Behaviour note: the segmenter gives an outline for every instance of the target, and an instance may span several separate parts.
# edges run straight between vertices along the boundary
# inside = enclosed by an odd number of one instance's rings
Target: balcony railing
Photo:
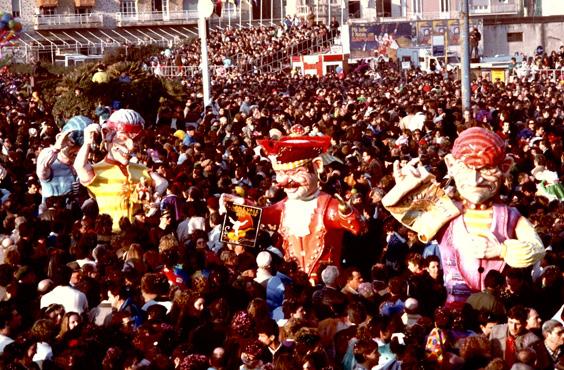
[[[100,27],[103,25],[104,15],[100,13],[96,13],[92,14],[66,14],[44,15],[34,15],[34,29],[38,30],[53,29],[58,29],[75,28],[79,27],[83,28]]]
[[[198,18],[198,14],[197,10],[183,10],[185,11],[155,12],[122,13],[120,12],[116,13],[116,19],[118,26],[136,25],[143,24],[152,24],[160,22],[164,22],[169,23],[173,22],[178,23],[192,23],[196,22]]]
[[[438,11],[432,12],[417,12],[419,13],[412,12],[408,12],[406,16],[395,16],[385,17],[378,14],[376,16],[377,20],[381,22],[395,22],[409,20],[424,20],[447,19],[459,19],[460,15],[459,11],[455,10],[449,10],[451,11],[442,12]]]
[[[497,1],[488,1],[484,2],[470,6],[470,15],[484,15],[507,14],[517,14],[520,12],[520,8],[519,4],[515,3],[501,3]]]
[[[310,6],[308,5],[301,5],[297,6],[296,11],[296,15],[302,17],[306,17],[310,14],[313,14],[315,17],[315,21],[318,22],[328,23],[329,9],[328,4],[323,4],[317,3]],[[336,17],[340,23],[341,6],[341,2],[336,0],[330,0],[331,10],[331,17]],[[349,16],[345,15],[345,19]],[[348,11],[342,10],[346,13]]]
[[[490,14],[518,14],[521,10],[519,4],[513,3],[514,4],[510,4],[496,3],[492,2],[491,10]]]
[[[383,22],[395,22],[405,20],[424,20],[447,19],[457,19],[461,16],[459,10],[455,9],[451,9],[450,11],[444,12],[418,12],[420,13],[408,12],[407,17],[396,16],[398,17],[383,17],[377,14],[377,20]],[[486,8],[470,8],[470,15],[486,15],[509,14],[519,15],[520,9],[518,4],[492,4]],[[365,21],[360,19],[356,21]]]

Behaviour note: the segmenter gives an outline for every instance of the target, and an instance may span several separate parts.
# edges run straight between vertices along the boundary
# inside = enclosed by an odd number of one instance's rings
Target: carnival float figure
[[[38,156],[36,168],[36,173],[40,182],[42,190],[43,204],[47,198],[54,197],[62,197],[66,203],[72,202],[74,197],[78,192],[78,185],[77,176],[73,166],[75,158],[84,141],[84,129],[93,122],[87,117],[79,115],[71,118],[67,122],[63,127],[60,133],[56,135],[55,143],[49,147],[42,149]]]
[[[144,120],[136,111],[129,109],[121,109],[114,112],[103,125],[92,124],[84,129],[84,142],[77,155],[74,163],[74,167],[81,183],[86,187],[96,200],[101,214],[109,214],[113,220],[113,231],[119,230],[119,221],[123,216],[131,219],[133,212],[135,186],[144,178],[159,191],[166,189],[167,181],[154,172],[150,172],[146,166],[130,161],[140,140],[144,127]],[[89,157],[97,138],[101,134],[106,145],[107,153],[103,160],[94,164],[89,162]]]
[[[448,173],[454,180],[460,201],[449,198],[439,186],[432,175],[416,160],[401,168],[398,162],[394,163],[395,185],[382,200],[383,205],[404,225],[417,232],[423,243],[434,239],[439,242],[444,278],[448,293],[447,304],[454,306],[461,305],[471,293],[484,289],[483,280],[489,270],[494,269],[500,271],[507,265],[516,268],[529,267],[541,259],[545,252],[542,242],[530,222],[515,209],[500,202],[497,197],[502,184],[513,163],[512,159],[505,153],[505,142],[495,133],[484,128],[474,127],[463,131],[455,141],[451,153],[445,157]]]
[[[319,176],[323,171],[323,162],[321,155],[327,151],[330,146],[330,136],[306,136],[302,126],[294,125],[291,129],[291,135],[280,138],[257,140],[271,161],[276,177],[276,183],[287,194],[285,199],[263,209],[260,228],[267,229],[276,228],[283,240],[283,248],[286,260],[295,260],[299,268],[307,274],[311,282],[318,282],[319,267],[329,264],[339,265],[342,246],[342,237],[345,230],[355,234],[362,232],[365,226],[359,214],[337,195],[333,196],[320,190]],[[223,197],[221,201],[237,201],[234,196]]]

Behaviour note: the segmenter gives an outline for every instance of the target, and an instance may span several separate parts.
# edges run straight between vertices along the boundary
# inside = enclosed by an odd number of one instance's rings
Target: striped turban
[[[455,141],[452,150],[452,154],[455,159],[460,160],[468,166],[480,168],[496,166],[502,162],[505,158],[505,144],[504,140],[492,131],[479,127],[472,127],[462,132]]]

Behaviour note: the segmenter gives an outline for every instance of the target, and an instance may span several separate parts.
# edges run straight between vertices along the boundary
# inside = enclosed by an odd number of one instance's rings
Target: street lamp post
[[[462,0],[461,3],[460,20],[461,30],[461,55],[462,59],[461,84],[462,106],[463,112],[470,109],[471,105],[471,101],[470,94],[471,96],[470,81],[470,56],[469,33],[469,4],[468,0]]]
[[[331,0],[327,0],[327,25],[330,31],[331,17]]]
[[[212,15],[213,11],[213,3],[209,0],[199,0],[197,8],[198,10],[198,29],[201,46],[201,62],[202,76],[203,92],[204,108],[211,104],[211,92],[209,70],[207,43],[207,28],[206,19]]]

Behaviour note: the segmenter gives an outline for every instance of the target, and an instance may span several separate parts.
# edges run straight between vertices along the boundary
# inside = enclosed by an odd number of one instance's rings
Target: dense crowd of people
[[[563,81],[559,75],[510,76],[507,83],[480,77],[472,81],[473,109],[461,111],[460,81],[450,72],[426,74],[416,69],[401,75],[392,62],[382,62],[352,73],[317,77],[293,73],[243,74],[235,69],[213,79],[213,106],[203,109],[199,84],[183,84],[190,96],[185,105],[162,106],[156,122],[149,122],[133,158],[167,180],[166,189],[156,189],[141,181],[134,189],[136,208],[132,219],[120,219],[118,232],[112,232],[112,218],[99,213],[78,182],[67,196],[44,198],[36,169],[40,150],[57,144],[59,130],[39,92],[30,90],[29,77],[7,73],[0,75],[1,196],[0,289],[0,368],[5,369],[348,369],[564,369],[563,288],[564,194],[560,182],[564,173]],[[460,131],[473,125],[491,129],[504,139],[515,163],[499,195],[501,201],[518,209],[534,226],[546,248],[546,256],[532,268],[488,272],[484,291],[473,294],[462,308],[445,308],[446,293],[437,243],[425,244],[388,214],[380,200],[393,185],[392,162],[418,158],[452,196],[456,196],[443,161]],[[310,136],[330,135],[331,147],[321,179],[323,191],[340,195],[361,214],[369,228],[362,236],[345,235],[341,263],[320,268],[321,284],[313,286],[293,261],[284,260],[277,230],[261,230],[254,248],[220,242],[222,218],[218,211],[220,194],[236,194],[264,207],[285,196],[277,186],[271,164],[255,140],[284,135],[299,122]],[[275,27],[212,33],[209,52],[214,64],[222,64],[227,56],[246,53],[250,59],[312,32],[325,32],[321,26],[298,25],[294,34],[279,33]],[[196,63],[197,44],[175,51],[183,63]],[[563,48],[547,57],[560,64],[564,57]],[[98,147],[91,156],[102,159],[104,151]],[[90,118],[104,118],[102,106]]]
[[[276,61],[289,54],[299,55],[303,51],[316,45],[320,47],[328,47],[330,43],[330,38],[336,34],[336,30],[332,27],[331,31],[323,24],[315,24],[297,17],[292,18],[287,17],[280,25],[264,25],[248,28],[227,27],[223,29],[210,29],[208,33],[208,45],[209,65],[219,67],[236,67],[240,70],[251,70],[253,66],[258,66]],[[148,63],[153,69],[169,66],[178,67],[180,72],[182,67],[200,66],[200,39],[193,39],[181,46],[163,51],[162,55],[151,57]]]

